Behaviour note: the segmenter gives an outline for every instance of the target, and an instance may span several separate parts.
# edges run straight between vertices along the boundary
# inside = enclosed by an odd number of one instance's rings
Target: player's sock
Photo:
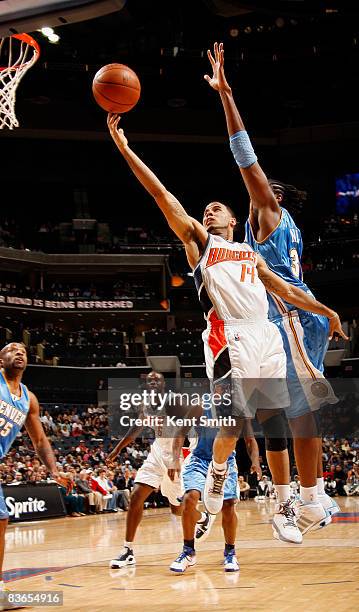
[[[4,582],[2,581],[0,581],[0,591],[4,590]]]
[[[229,544],[225,543],[225,554],[227,554],[235,550],[235,545],[233,544]]]
[[[316,485],[312,487],[304,487],[300,486],[300,497],[301,499],[304,503],[308,503],[312,502],[317,503],[318,501],[318,496],[317,487]]]
[[[289,484],[283,485],[279,485],[275,484],[275,489],[277,493],[277,500],[279,503],[286,502],[289,498],[290,500],[290,486]]]
[[[322,477],[318,478],[317,479],[317,489],[318,495],[325,495],[324,484],[324,478]]]
[[[212,462],[213,468],[218,472],[222,472],[226,470],[227,466],[227,461],[226,461],[223,463],[217,463],[213,458]]]
[[[184,546],[185,546],[192,549],[193,551],[195,548],[194,541],[194,537],[193,539],[189,540],[184,539]]]
[[[197,521],[197,525],[198,524],[204,523],[207,519],[207,515],[206,512],[201,512],[201,518]]]
[[[124,541],[124,547],[126,547],[131,550],[133,550],[133,542]]]

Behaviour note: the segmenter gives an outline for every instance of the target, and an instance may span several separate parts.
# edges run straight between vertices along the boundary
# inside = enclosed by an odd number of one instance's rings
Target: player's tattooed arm
[[[298,287],[288,283],[269,269],[262,257],[258,256],[257,264],[258,276],[263,283],[267,291],[274,293],[290,304],[303,310],[324,316],[329,319],[329,338],[333,338],[333,334],[337,334],[347,340],[349,340],[342,328],[339,316],[335,311],[317,301],[311,294],[307,293]]]
[[[250,215],[251,223],[255,226],[259,226],[264,233],[270,233],[279,222],[281,212],[280,207],[274,195],[267,178],[258,161],[247,167],[240,167],[241,174],[250,197]],[[207,53],[212,68],[213,76],[205,75],[204,77],[211,87],[219,93],[224,111],[226,119],[228,134],[230,138],[239,132],[244,132],[246,129],[244,123],[234,99],[231,88],[226,78],[224,70],[224,50],[223,43],[214,43],[213,56],[209,49]]]
[[[56,463],[56,458],[44,431],[40,418],[40,407],[37,397],[31,392],[29,392],[30,402],[30,406],[28,415],[25,424],[26,429],[38,456],[42,462],[56,481],[67,489],[69,488],[69,480],[60,476]]]
[[[122,450],[130,444],[139,437],[144,428],[144,425],[138,425],[134,424],[133,426],[129,427],[125,435],[118,443],[115,447],[108,455],[105,462],[109,465],[112,465],[114,461]],[[140,409],[139,413],[136,417],[136,420],[140,420],[142,421],[144,417],[143,406]]]
[[[150,195],[151,195],[166,218],[169,226],[186,247],[187,256],[192,267],[196,265],[207,240],[208,233],[203,226],[189,215],[175,196],[169,192],[157,177],[134,152],[128,144],[128,141],[122,129],[119,128],[120,115],[114,114],[109,114],[107,122],[110,133],[117,147],[130,168],[138,180]]]

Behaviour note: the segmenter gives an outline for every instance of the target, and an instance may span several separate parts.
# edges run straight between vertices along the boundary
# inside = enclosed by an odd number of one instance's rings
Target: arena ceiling
[[[250,109],[254,128],[268,134],[281,128],[356,120],[358,99],[352,83],[357,74],[359,39],[358,6],[355,2],[303,0],[261,1],[211,0],[127,0],[122,9],[98,18],[54,28],[61,40],[54,45],[39,32],[32,33],[41,45],[42,53],[38,63],[25,78],[19,89],[17,107],[22,128],[39,132],[48,130],[91,131],[104,132],[105,120],[103,112],[96,107],[91,95],[92,76],[100,66],[114,61],[128,63],[137,71],[142,82],[143,92],[139,106],[126,119],[129,129],[137,132],[190,134],[194,131],[215,135],[224,133],[220,112],[214,121],[209,120],[217,106],[217,99],[203,80],[203,74],[208,70],[206,50],[216,39],[225,42],[227,73],[245,109]]]

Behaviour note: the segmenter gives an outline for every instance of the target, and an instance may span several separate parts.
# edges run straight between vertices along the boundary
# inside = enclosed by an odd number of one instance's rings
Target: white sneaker
[[[170,570],[177,573],[184,573],[188,567],[190,567],[196,564],[196,558],[195,551],[191,548],[187,546],[184,546],[182,551],[172,564],[170,566]]]
[[[215,520],[215,516],[207,511],[205,511],[206,517],[204,521],[196,523],[195,534],[195,540],[203,542],[208,538],[212,526]]]
[[[230,551],[232,552],[226,553],[224,555],[224,568],[225,572],[235,572],[240,571],[240,567],[234,551]]]
[[[320,502],[311,502],[307,503],[301,502],[298,508],[297,520],[297,524],[303,536],[308,530],[315,530],[321,527],[323,522],[326,518],[330,517]]]
[[[272,521],[273,536],[277,539],[288,542],[301,544],[303,539],[302,534],[297,525],[296,516],[294,506],[295,502],[289,499],[288,501],[280,503],[277,507],[274,515]]]
[[[320,525],[320,527],[324,527],[332,522],[331,517],[336,513],[340,512],[340,508],[336,501],[328,495],[324,494],[325,495],[318,495],[318,501],[321,503],[325,510],[327,515],[326,517]]]
[[[135,565],[136,561],[132,550],[127,547],[124,547],[124,551],[118,558],[110,560],[110,568],[114,569],[118,569],[128,565]]]
[[[227,469],[221,472],[215,471],[212,460],[208,469],[203,496],[203,500],[206,510],[211,514],[217,514],[221,511],[223,504],[225,482],[229,471]]]

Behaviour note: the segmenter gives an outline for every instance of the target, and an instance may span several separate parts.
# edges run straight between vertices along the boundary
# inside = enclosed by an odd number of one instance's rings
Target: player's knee
[[[282,411],[281,411],[267,419],[264,419],[260,422],[265,438],[272,439],[287,439],[287,433],[286,420]],[[286,447],[285,445],[284,449],[278,449],[283,451]],[[271,450],[270,448],[266,450]],[[277,448],[273,450],[278,450]]]
[[[222,514],[224,517],[227,516],[232,516],[235,512],[236,500],[234,499],[230,499],[228,500],[224,500],[222,510]]]
[[[301,416],[294,418],[289,421],[292,434],[294,438],[315,438],[320,437],[320,432],[319,423],[312,412],[309,412]]]
[[[196,508],[197,504],[199,500],[199,492],[194,490],[193,490],[186,492],[183,499],[183,510],[186,512],[191,511]]]
[[[144,493],[141,489],[140,487],[135,487],[132,492],[130,498],[130,506],[132,509],[138,507],[140,507],[143,503],[145,498],[144,497]]]
[[[287,438],[276,438],[278,437],[272,438],[271,437],[265,439],[265,446],[267,451],[285,451],[287,448]]]

